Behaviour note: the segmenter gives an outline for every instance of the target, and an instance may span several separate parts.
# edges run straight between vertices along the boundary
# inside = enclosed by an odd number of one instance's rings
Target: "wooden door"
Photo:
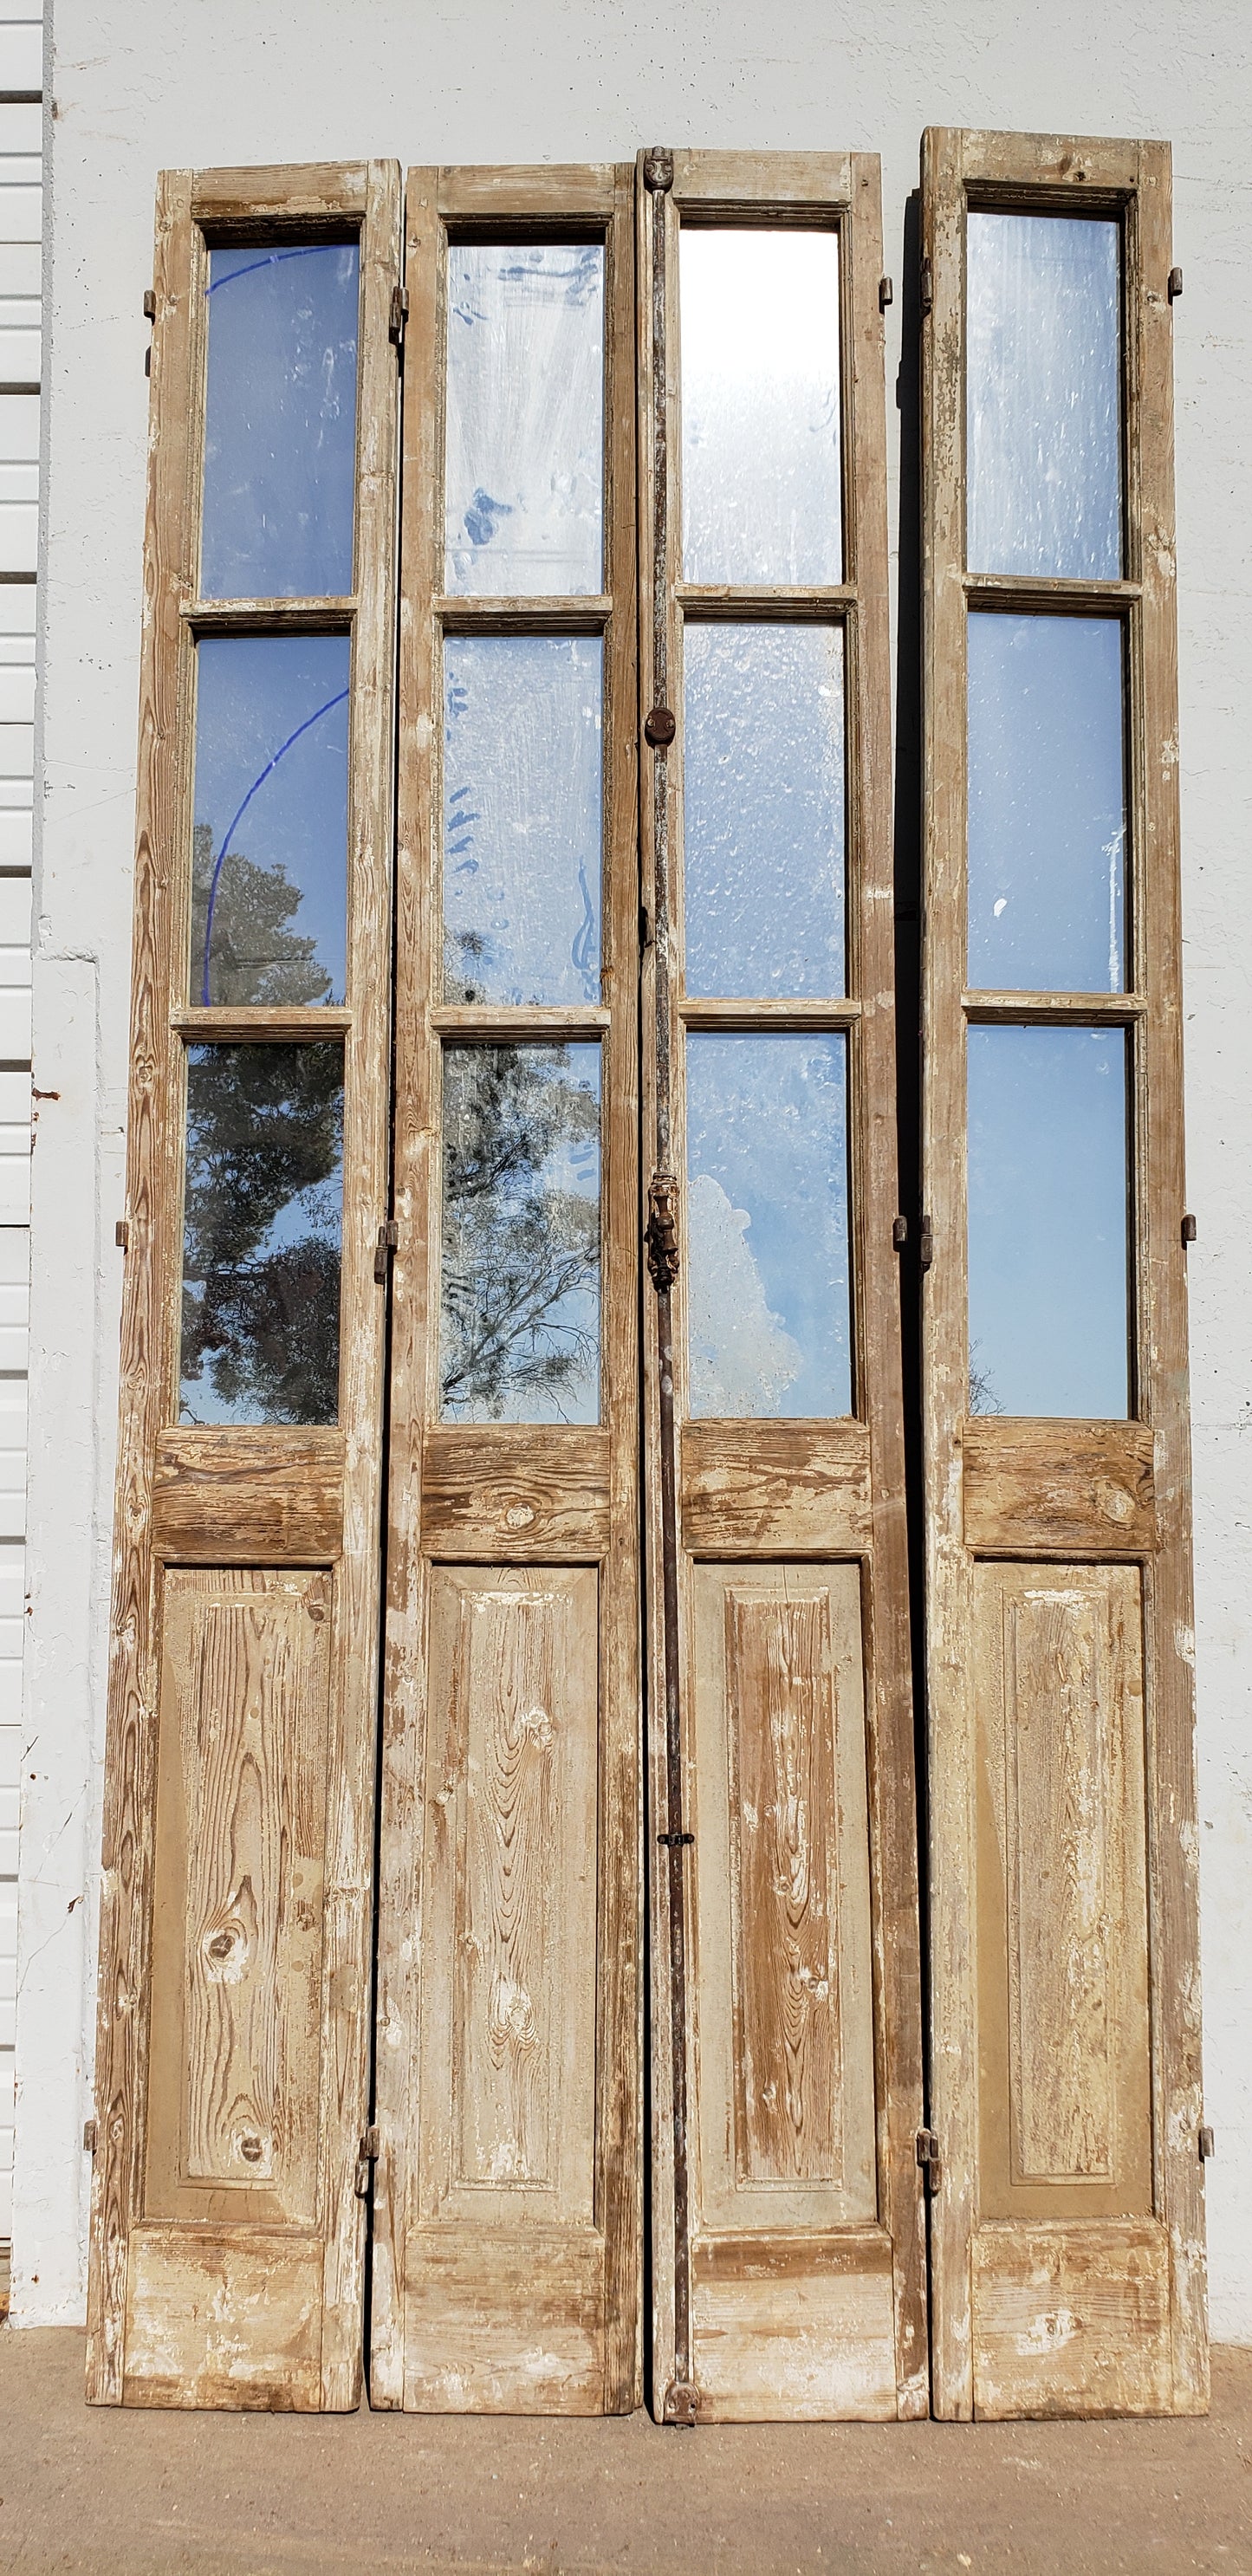
[[[372,166],[165,174],[157,214],[127,1179],[121,1404],[105,1807],[88,2360],[88,2393],[98,2402],[318,2409],[352,2407],[360,2397],[364,2213],[357,2189],[367,2090],[384,1296],[375,1253],[386,1208],[396,364],[388,333],[399,249],[399,172]]]
[[[376,2225],[371,2398],[385,2408],[592,2413],[630,2408],[640,2395],[641,2152],[637,1081],[638,898],[635,682],[633,170],[611,168],[411,172],[407,208],[408,349],[402,534],[394,1308],[378,1976]]]
[[[763,158],[654,150],[642,157],[639,226],[646,1225],[645,1418],[648,1463],[654,2410],[667,2421],[918,2415],[927,2406],[917,1913],[896,1255],[892,886],[879,164],[865,156]]]
[[[1169,151],[1164,145],[933,131],[923,148],[926,799],[924,1158],[932,1264],[924,1291],[934,2124],[941,2163],[932,2221],[935,2411],[944,2416],[1184,2412],[1207,2404],[1194,1779],[1179,927]]]

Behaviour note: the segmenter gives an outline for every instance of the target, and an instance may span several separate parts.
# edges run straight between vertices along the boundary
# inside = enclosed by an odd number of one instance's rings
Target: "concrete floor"
[[[88,2410],[82,2399],[82,2338],[73,2331],[0,2330],[0,2570],[91,2571],[91,2576],[338,2576],[350,2571],[456,2571],[456,2576],[653,2576],[991,2576],[1252,2575],[1252,2350],[1215,2352],[1213,2415],[1189,2422],[870,2427],[754,2427],[661,2433],[642,2416],[609,2422],[371,2416],[323,2419]]]

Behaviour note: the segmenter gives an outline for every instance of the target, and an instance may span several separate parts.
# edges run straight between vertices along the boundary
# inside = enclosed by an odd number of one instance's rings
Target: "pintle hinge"
[[[390,1256],[398,1246],[399,1237],[398,1224],[394,1219],[379,1227],[374,1258],[374,1279],[382,1284],[387,1279]]]
[[[392,287],[390,306],[389,335],[390,341],[399,347],[402,343],[409,310],[409,291],[399,283]]]
[[[645,187],[653,193],[666,192],[672,188],[674,173],[673,151],[664,147],[653,147],[645,151],[643,159],[643,174]]]
[[[916,2132],[916,2162],[923,2172],[928,2193],[933,2194],[938,2190],[941,2177],[941,2162],[938,2137],[935,2132],[927,2127]]]

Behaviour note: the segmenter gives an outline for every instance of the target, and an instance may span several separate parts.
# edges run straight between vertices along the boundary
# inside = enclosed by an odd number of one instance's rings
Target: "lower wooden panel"
[[[231,2228],[198,2230],[140,2225],[131,2234],[129,2250],[124,2403],[137,2405],[315,2412],[323,2407],[321,2322],[325,2249],[320,2235],[291,2229]]]
[[[1170,2336],[1169,2246],[1165,2226],[1151,2219],[1046,2226],[986,2225],[975,2232],[973,2248],[974,2411],[985,2418],[1161,2414],[1173,2411]]]
[[[832,2237],[697,2239],[692,2250],[692,2314],[701,2421],[894,2420],[897,2410],[891,2243],[883,2230],[848,2231]]]
[[[327,1740],[332,1582],[325,1572],[172,1570],[164,1577],[147,2160],[144,2208],[148,2218],[317,2224]]]
[[[596,2412],[605,2404],[605,2243],[596,2223],[598,1843],[598,1577],[595,1568],[459,1566],[432,1568],[423,1870],[415,2222],[405,2237],[405,2405],[413,2408]]]

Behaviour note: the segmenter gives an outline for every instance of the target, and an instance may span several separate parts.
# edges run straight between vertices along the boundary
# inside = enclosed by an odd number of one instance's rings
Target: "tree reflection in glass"
[[[344,1074],[341,1045],[313,1044],[194,1045],[188,1049],[187,1127],[180,1418],[186,1423],[331,1424],[337,1421]]]
[[[443,1226],[440,1408],[445,1419],[472,1422],[594,1422],[599,1418],[600,1192],[600,1057],[596,1044],[498,1045],[449,1047],[443,1064]]]

